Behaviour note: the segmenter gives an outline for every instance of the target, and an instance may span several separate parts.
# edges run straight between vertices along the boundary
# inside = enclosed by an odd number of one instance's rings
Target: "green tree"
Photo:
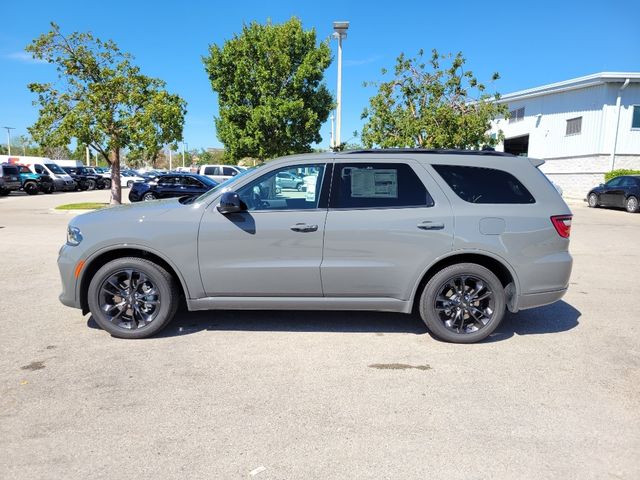
[[[78,144],[89,145],[110,165],[112,174],[111,203],[121,203],[120,170],[121,151],[127,148],[140,148],[145,132],[157,117],[155,112],[177,116],[168,120],[171,125],[179,124],[181,128],[172,128],[171,141],[180,140],[184,118],[184,102],[165,92],[163,81],[143,75],[138,67],[133,65],[131,55],[122,52],[112,40],[102,41],[91,34],[75,32],[67,36],[62,34],[58,25],[51,23],[51,30],[35,39],[26,49],[35,58],[56,65],[59,82],[53,83],[32,83],[27,87],[38,96],[35,104],[39,105],[39,117],[29,131],[36,141],[42,146],[67,146],[74,137]],[[176,109],[176,103],[182,107]]]
[[[218,137],[223,144],[231,161],[237,161],[244,157],[254,157],[262,160],[286,154],[310,151],[312,143],[321,141],[320,127],[327,119],[333,104],[333,99],[323,81],[324,72],[331,63],[331,54],[327,40],[317,45],[315,29],[304,30],[299,19],[294,17],[279,26],[269,23],[264,25],[254,22],[243,26],[242,32],[221,46],[211,44],[208,56],[202,58],[213,89],[218,94],[219,116],[215,120]]]
[[[507,106],[495,103],[500,97],[498,93],[489,94],[485,85],[479,82],[472,72],[464,68],[466,62],[462,54],[453,55],[442,55],[433,49],[430,59],[424,62],[422,49],[416,58],[408,58],[402,53],[396,61],[394,78],[386,82],[365,84],[378,87],[378,93],[369,99],[369,107],[362,113],[362,119],[366,120],[361,137],[363,144],[369,148],[376,146],[384,148],[396,147],[449,148],[478,148],[485,145],[493,146],[503,138],[502,131],[495,137],[489,136],[490,121],[500,115],[508,115]],[[499,73],[492,75],[492,81],[499,79]]]

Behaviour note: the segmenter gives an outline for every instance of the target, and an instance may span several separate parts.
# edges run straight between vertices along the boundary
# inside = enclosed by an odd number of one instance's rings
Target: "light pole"
[[[185,144],[187,149],[188,149],[188,143],[182,142],[182,166],[184,169],[185,165]]]
[[[334,30],[333,37],[338,40],[338,53],[337,76],[336,109],[336,130],[333,147],[339,147],[341,143],[341,95],[342,85],[341,87],[342,79],[342,40],[347,37],[347,31],[349,27],[349,21],[334,21],[333,26]]]
[[[3,128],[7,130],[8,143],[7,144],[8,151],[8,155],[11,155],[11,135],[10,131],[16,128],[12,127],[4,126]]]
[[[332,111],[330,118],[331,123],[330,138],[330,148],[333,149],[335,145],[334,146],[335,130],[335,117],[333,112]]]

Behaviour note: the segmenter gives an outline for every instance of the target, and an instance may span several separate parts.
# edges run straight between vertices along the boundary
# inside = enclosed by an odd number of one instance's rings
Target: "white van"
[[[201,165],[198,170],[198,174],[207,176],[208,177],[219,183],[223,182],[243,172],[243,168],[241,167],[229,165]]]
[[[27,166],[32,172],[40,174],[45,174],[50,176],[54,182],[54,187],[56,191],[72,191],[76,189],[76,183],[63,169],[52,160],[46,157],[42,157],[14,155],[10,156],[2,155],[0,158],[0,162],[8,161],[10,157],[13,163],[19,163]]]

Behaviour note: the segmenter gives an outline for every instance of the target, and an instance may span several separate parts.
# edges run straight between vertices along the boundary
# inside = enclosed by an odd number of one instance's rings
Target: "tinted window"
[[[192,177],[182,177],[182,184],[188,186],[202,188],[203,184],[198,180]]]
[[[483,204],[522,204],[535,203],[535,199],[519,180],[509,173],[501,170],[478,167],[443,165],[433,165],[434,168],[449,186],[461,199],[470,203]]]
[[[434,202],[421,181],[409,165],[396,163],[362,163],[346,164],[342,163],[336,165],[334,172],[330,207],[335,208],[369,208],[433,206]]]
[[[212,167],[205,167],[204,170],[204,175],[214,175],[214,168]]]
[[[34,166],[36,173],[41,174],[45,173],[45,171],[42,165],[38,164],[37,164]]]
[[[158,182],[159,184],[164,185],[172,185],[176,183],[176,177],[172,176],[162,176],[164,177],[159,177]]]
[[[223,175],[228,176],[234,176],[238,173],[237,172],[235,169],[227,167],[223,167]]]
[[[605,184],[607,185],[605,186],[611,187],[620,186],[622,181],[623,177],[616,177]]]
[[[20,173],[31,173],[31,172],[28,167],[24,166],[21,166],[19,167]]]
[[[635,186],[636,183],[633,178],[629,177],[622,177],[621,186],[626,187],[631,187]]]
[[[10,165],[3,165],[2,168],[5,176],[6,175],[18,175],[19,173],[18,169],[16,166]]]
[[[46,164],[46,167],[52,172],[56,174],[65,174],[65,173],[57,164],[49,163],[50,164]]]

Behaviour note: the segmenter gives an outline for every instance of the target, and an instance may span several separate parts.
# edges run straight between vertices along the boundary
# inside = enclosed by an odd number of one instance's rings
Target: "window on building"
[[[523,107],[516,109],[509,112],[510,114],[509,123],[515,123],[524,120],[524,115],[525,109],[526,108]]]
[[[504,171],[490,168],[448,165],[433,165],[433,167],[455,193],[463,200],[470,203],[483,204],[526,204],[535,203],[535,199],[522,183],[515,177],[509,173]]]
[[[640,129],[640,105],[635,105],[633,106],[632,127],[634,129]]]
[[[566,129],[566,134],[567,136],[580,134],[581,132],[582,117],[576,117],[578,118],[569,119],[567,120]]]

